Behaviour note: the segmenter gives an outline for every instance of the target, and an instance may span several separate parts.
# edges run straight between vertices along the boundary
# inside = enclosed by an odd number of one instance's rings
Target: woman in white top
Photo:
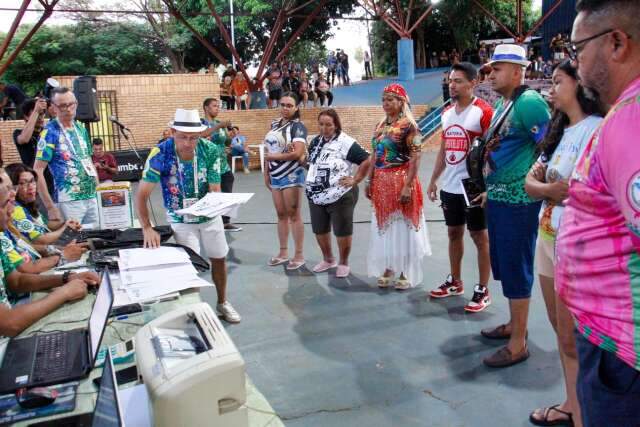
[[[557,335],[561,360],[564,371],[567,398],[564,403],[535,410],[530,416],[530,421],[537,425],[558,425],[561,421],[566,425],[582,426],[579,403],[576,394],[576,381],[578,366],[574,336],[574,322],[568,309],[556,294],[554,288],[554,254],[555,240],[563,208],[563,202],[568,196],[568,180],[586,145],[601,121],[605,111],[598,99],[579,84],[577,70],[568,59],[556,66],[553,73],[550,100],[555,108],[555,112],[544,140],[541,145],[541,154],[526,178],[525,189],[531,197],[543,200],[540,216],[539,230],[535,257],[536,265],[549,319]]]
[[[306,181],[306,193],[309,203],[312,228],[323,255],[323,260],[314,267],[313,272],[318,273],[336,268],[336,278],[346,278],[350,272],[348,258],[350,253],[353,230],[353,214],[358,198],[358,185],[366,176],[369,170],[370,162],[369,153],[360,146],[357,141],[342,131],[340,119],[336,111],[332,109],[321,111],[317,118],[320,132],[309,144],[309,169]],[[337,237],[339,260],[333,256],[330,231]],[[352,177],[353,165],[358,165],[358,172]]]
[[[271,129],[267,134],[264,141],[266,151],[265,156],[264,178],[266,187],[271,191],[278,218],[278,235],[280,246],[278,254],[267,262],[270,267],[287,263],[287,270],[296,270],[305,264],[303,253],[304,224],[301,217],[300,206],[302,189],[305,185],[305,171],[302,165],[306,151],[306,145],[307,129],[300,120],[299,101],[297,94],[290,92],[285,92],[279,100],[281,117],[272,122]],[[288,252],[288,239],[290,226],[294,238],[295,254],[293,258],[289,259]]]

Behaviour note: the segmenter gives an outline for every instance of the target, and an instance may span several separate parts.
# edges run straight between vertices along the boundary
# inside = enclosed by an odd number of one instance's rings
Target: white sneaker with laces
[[[241,321],[241,317],[228,301],[221,304],[217,304],[216,308],[218,313],[222,316],[224,320],[230,323],[238,323]]]

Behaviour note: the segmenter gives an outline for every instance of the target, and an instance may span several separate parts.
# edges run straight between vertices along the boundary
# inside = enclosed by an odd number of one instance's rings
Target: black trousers
[[[325,99],[329,102],[326,105],[331,106],[333,99],[333,95],[330,91],[324,92],[317,90],[315,91],[320,101],[320,105],[324,107]]]
[[[336,75],[336,69],[334,68],[330,68],[327,72],[327,81],[330,82],[331,86],[335,85],[334,84],[335,79]]]
[[[366,61],[365,60],[364,66],[365,64],[365,75],[367,79],[371,79],[373,78],[371,69],[370,62]]]
[[[231,171],[227,171],[221,175],[221,191],[224,193],[232,193],[233,186],[234,180],[234,176]],[[230,223],[230,217],[224,215],[222,218],[225,225]]]

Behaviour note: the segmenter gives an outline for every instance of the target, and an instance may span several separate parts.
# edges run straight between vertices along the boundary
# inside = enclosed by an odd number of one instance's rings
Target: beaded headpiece
[[[409,97],[404,87],[401,85],[397,83],[393,83],[386,86],[383,91],[383,94],[390,94],[400,98],[406,102],[409,103]]]

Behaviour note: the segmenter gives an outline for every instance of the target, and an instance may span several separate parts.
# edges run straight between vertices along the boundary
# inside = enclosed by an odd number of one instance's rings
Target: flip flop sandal
[[[276,266],[281,265],[290,261],[288,258],[285,258],[271,257],[267,264],[269,266]]]
[[[306,262],[305,261],[301,261],[295,262],[291,261],[287,264],[286,269],[287,270],[296,270],[300,268],[305,265]]]
[[[564,426],[573,427],[574,425],[572,415],[573,414],[559,409],[557,408],[561,405],[557,404],[543,409],[543,418],[537,418],[533,416],[537,411],[531,412],[529,419],[532,424],[540,426]],[[567,416],[567,418],[558,419],[554,420],[548,420],[551,410]]]
[[[404,291],[402,290],[407,290],[411,288],[411,283],[406,279],[398,279],[395,281],[394,288],[397,290]]]
[[[388,288],[392,286],[392,282],[393,278],[391,277],[381,276],[377,278],[377,284],[379,288]]]

